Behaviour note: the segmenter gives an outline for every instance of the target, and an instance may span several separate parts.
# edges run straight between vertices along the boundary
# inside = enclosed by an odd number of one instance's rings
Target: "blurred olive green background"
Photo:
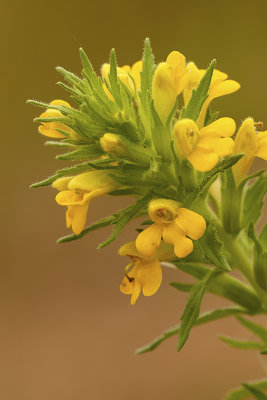
[[[82,45],[97,71],[108,58],[110,49],[116,47],[119,65],[130,64],[141,58],[144,37],[150,36],[157,62],[163,61],[171,50],[178,50],[200,67],[206,67],[211,59],[218,58],[217,67],[241,83],[242,88],[238,93],[216,100],[215,109],[222,109],[222,114],[235,118],[238,124],[247,116],[267,122],[267,106],[266,0],[247,3],[243,1],[163,1],[70,1],[2,1],[1,6],[1,135],[2,141],[1,216],[0,337],[0,400],[58,400],[147,399],[214,400],[221,399],[226,390],[246,380],[264,377],[264,372],[254,354],[230,349],[216,338],[217,332],[247,338],[250,336],[231,319],[195,329],[182,352],[176,353],[176,338],[169,340],[155,352],[137,357],[133,351],[159,334],[166,328],[177,323],[181,315],[186,297],[167,285],[170,281],[184,278],[180,272],[164,269],[164,280],[161,290],[152,298],[140,298],[134,308],[130,306],[130,298],[119,293],[119,286],[127,260],[116,255],[119,245],[136,237],[133,223],[114,244],[98,252],[95,246],[109,234],[109,229],[96,232],[78,242],[56,245],[56,239],[67,233],[64,223],[65,209],[56,204],[53,190],[49,188],[30,190],[29,184],[45,177],[66,164],[54,160],[55,150],[43,146],[44,138],[37,134],[37,127],[31,120],[42,111],[24,103],[29,98],[50,101],[56,98],[68,100],[67,94],[55,84],[60,79],[54,67],[60,65],[78,74],[81,69],[78,50]],[[120,200],[112,198],[96,200],[89,211],[89,223],[129,203],[129,199]],[[203,310],[228,304],[222,300],[208,296],[203,305]]]

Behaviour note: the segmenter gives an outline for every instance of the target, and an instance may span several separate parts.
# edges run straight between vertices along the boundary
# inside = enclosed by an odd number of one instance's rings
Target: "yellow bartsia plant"
[[[255,123],[252,117],[245,119],[235,137],[236,123],[230,114],[219,117],[211,112],[210,103],[217,97],[232,93],[239,89],[240,84],[215,68],[215,59],[206,70],[199,70],[193,62],[186,63],[185,56],[178,51],[172,51],[163,62],[155,63],[149,39],[146,38],[142,60],[131,66],[118,67],[114,50],[110,51],[110,60],[102,66],[100,77],[96,73],[84,51],[80,50],[83,68],[81,77],[57,67],[67,83],[58,83],[71,94],[72,104],[58,99],[48,104],[34,101],[30,102],[46,110],[36,120],[40,125],[39,132],[50,139],[46,144],[66,151],[55,158],[72,164],[63,167],[47,178],[31,186],[36,187],[51,185],[58,190],[55,201],[66,208],[66,224],[74,233],[59,239],[59,243],[76,240],[99,228],[112,226],[113,230],[108,238],[99,245],[100,249],[115,240],[129,222],[135,223],[137,233],[135,240],[121,247],[118,254],[130,257],[130,262],[125,269],[120,287],[121,293],[131,295],[131,305],[135,304],[140,294],[151,296],[158,291],[162,281],[162,266],[165,262],[180,270],[194,278],[188,283],[177,281],[171,283],[173,288],[189,293],[183,313],[179,302],[180,323],[138,352],[151,351],[167,338],[178,333],[178,351],[183,347],[193,326],[229,316],[236,316],[241,323],[261,339],[257,342],[223,338],[230,346],[267,353],[267,329],[251,319],[255,315],[267,316],[267,225],[260,232],[254,228],[260,218],[264,197],[267,191],[267,175],[262,171],[247,175],[256,156],[267,161],[267,131],[263,131],[262,123]],[[105,195],[127,198],[128,206],[105,215],[90,226],[86,224],[88,209],[92,200]],[[200,314],[201,302],[206,292],[221,296],[234,305]],[[239,272],[234,277],[229,274],[233,268]],[[241,314],[249,315],[250,319],[239,318]]]

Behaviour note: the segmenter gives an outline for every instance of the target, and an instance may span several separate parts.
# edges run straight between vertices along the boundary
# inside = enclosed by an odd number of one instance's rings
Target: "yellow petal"
[[[185,106],[188,103],[191,97],[193,88],[196,88],[203,74],[201,72],[193,62],[189,62],[186,67],[186,71],[187,73],[185,81],[185,83],[183,91],[183,95]]]
[[[45,136],[53,138],[65,138],[65,137],[62,133],[58,132],[55,128],[47,125],[51,123],[41,123],[43,124],[38,127],[38,131]],[[61,129],[59,126],[57,129]]]
[[[130,263],[126,266],[125,271],[129,271],[126,276],[125,274],[120,286],[120,291],[125,294],[132,294],[134,289],[136,273],[136,269],[134,265],[133,267],[133,263]],[[132,268],[130,271],[128,270],[131,268],[132,266]]]
[[[195,240],[199,239],[204,233],[206,228],[206,222],[204,218],[202,216],[195,212],[191,210],[189,210],[185,208],[180,208],[178,211],[178,215],[175,221],[178,226],[180,226],[187,236],[188,236]]]
[[[66,215],[66,219],[67,227],[72,227],[73,232],[77,235],[79,235],[84,228],[85,227],[89,204],[88,203],[84,205],[76,205],[68,207],[68,209]]]
[[[48,104],[52,105],[59,106],[63,105],[67,107],[71,108],[70,104],[67,102],[63,100],[57,99],[52,101]]]
[[[182,119],[177,121],[174,127],[174,142],[175,150],[180,157],[184,158],[188,158],[189,154],[190,154],[197,143],[199,139],[200,134],[197,126],[193,120],[189,119]]]
[[[254,120],[251,118],[246,118],[248,119],[244,120],[236,136],[235,142],[234,151],[235,154],[240,153],[244,153],[248,155],[250,154],[254,154],[257,148],[256,134],[256,130],[254,124]]]
[[[130,241],[132,242],[129,242],[120,247],[119,252],[118,250],[119,255],[124,256],[129,256],[129,257],[133,256],[139,258],[140,258],[141,255],[140,254],[137,250],[136,248],[135,241]]]
[[[201,137],[216,135],[224,137],[229,137],[233,135],[236,129],[236,125],[235,121],[231,118],[225,117],[218,119],[207,126],[200,129],[200,133]]]
[[[236,182],[239,183],[249,170],[252,164],[255,157],[255,153],[257,152],[257,148],[256,131],[254,124],[254,120],[251,118],[247,118],[242,124],[238,131],[235,141],[234,145],[233,154],[244,153],[246,154],[232,167]]]
[[[267,144],[267,131],[262,131],[264,132],[259,132],[256,137],[256,141],[258,146],[263,144]]]
[[[141,292],[141,286],[137,281],[134,286],[131,298],[131,305],[135,305],[136,302]]]
[[[121,139],[121,136],[116,134],[110,133],[105,133],[100,139],[100,144],[104,151],[111,154],[112,156],[119,157],[125,157],[129,156],[129,152],[128,152],[126,147]]]
[[[203,139],[199,140],[198,145],[199,146],[203,148],[205,148],[217,154],[218,156],[223,157],[232,153],[234,147],[234,143],[233,139],[228,137],[224,138],[212,137],[206,137]]]
[[[73,176],[67,176],[69,177],[64,177],[60,178],[53,182],[52,187],[60,191],[64,191],[68,189],[68,185],[69,183],[73,178]]]
[[[167,63],[176,71],[174,72],[178,72],[182,73],[184,71],[185,67],[185,58],[183,54],[177,51],[172,51],[168,56],[166,60],[166,64]]]
[[[100,188],[104,189],[106,188],[108,192],[113,186],[115,187],[116,185],[113,180],[109,177],[105,171],[98,170],[100,171],[91,171],[80,174],[74,177],[70,182],[68,186],[69,190],[76,190],[76,189],[89,192]]]
[[[67,206],[72,205],[81,205],[83,200],[83,194],[76,194],[75,192],[68,190],[64,190],[66,191],[60,191],[56,196],[56,201],[59,205],[63,205]]]
[[[260,145],[256,153],[255,154],[256,156],[261,158],[265,160],[267,160],[267,142],[266,144]]]
[[[174,82],[172,72],[172,68],[166,63],[161,63],[157,68],[154,75],[153,79],[152,90],[152,95],[154,102],[154,107],[162,122],[165,123],[173,107],[176,100],[176,92],[174,86]]]
[[[221,82],[220,82],[212,87],[213,88],[209,91],[209,95],[211,99],[230,94],[240,89],[240,84],[237,82],[233,80],[226,80]]]
[[[157,224],[155,223],[150,226],[144,230],[137,236],[136,243],[136,248],[138,252],[145,256],[150,257],[151,257],[155,254],[156,250],[159,246],[161,241],[161,237],[163,228],[163,224]]]
[[[158,260],[154,260],[150,262],[145,262],[141,261],[136,263],[137,274],[136,279],[140,285],[141,285],[143,290],[143,294],[146,296],[150,296],[156,293],[160,286],[162,281],[162,272],[160,264]]]
[[[210,171],[218,162],[219,158],[218,154],[217,154],[213,152],[212,151],[200,146],[196,146],[196,147],[191,153],[188,157],[188,161],[189,160],[196,170],[204,172],[206,171]]]
[[[134,63],[131,69],[130,73],[134,80],[136,84],[136,88],[139,89],[140,89],[141,83],[141,76],[140,74],[142,70],[143,66],[143,65],[142,61],[136,61],[138,62]]]
[[[219,70],[215,69],[214,69],[212,77],[212,84],[214,84],[220,81],[223,81],[227,79],[228,77],[229,76],[225,73]]]
[[[129,273],[128,272],[128,277],[124,276],[120,286],[120,291],[124,294],[132,294],[131,299],[131,305],[134,305],[141,292],[141,285],[138,281],[137,276],[137,269],[135,265]]]
[[[193,244],[191,240],[185,236],[185,234],[183,230],[174,222],[172,222],[172,223],[165,226],[162,235],[165,242],[170,243],[174,245],[174,253],[175,253],[177,257],[182,258],[186,256],[192,252],[193,250]]]
[[[131,67],[129,65],[125,65],[120,68],[128,74],[131,70]]]

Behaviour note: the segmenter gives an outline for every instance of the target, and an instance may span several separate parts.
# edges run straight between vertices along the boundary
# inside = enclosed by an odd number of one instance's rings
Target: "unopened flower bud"
[[[103,135],[104,136],[100,139],[100,143],[104,151],[112,155],[112,156],[123,157],[127,156],[128,152],[119,135],[111,133],[107,133]]]

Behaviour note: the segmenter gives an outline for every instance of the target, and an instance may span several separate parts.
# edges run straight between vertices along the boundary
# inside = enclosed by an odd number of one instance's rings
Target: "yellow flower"
[[[44,135],[53,138],[66,138],[66,136],[59,132],[58,133],[58,129],[59,129],[70,134],[73,139],[77,138],[77,133],[75,132],[70,128],[64,124],[60,122],[42,122],[38,129],[39,132]],[[63,117],[63,115],[60,111],[53,109],[47,109],[45,112],[40,115],[40,118],[58,118]],[[61,100],[54,100],[49,103],[51,105],[59,106],[63,105],[67,107],[71,107],[69,103],[65,101]]]
[[[178,155],[182,158],[188,159],[197,171],[209,171],[217,164],[219,157],[223,157],[231,153],[233,149],[234,143],[233,139],[229,137],[234,134],[236,127],[235,121],[231,118],[225,117],[217,120],[207,126],[204,127],[199,130],[195,122],[189,119],[182,119],[177,122],[174,127],[174,137],[175,149]]]
[[[136,64],[135,62],[131,68],[128,64],[122,67],[117,67],[117,75],[120,80],[125,84],[132,94],[134,94],[135,88],[140,91],[141,79],[140,73],[142,70],[142,61],[137,61]],[[102,67],[101,71],[103,79],[109,83],[109,80],[110,64],[105,63]],[[105,92],[110,99],[113,100],[113,97],[107,88],[105,84],[103,85]]]
[[[195,240],[199,239],[204,234],[206,227],[205,219],[194,211],[184,208],[180,208],[179,204],[173,200],[163,199],[156,199],[149,202],[148,212],[151,220],[155,222],[139,234],[136,240],[136,249],[142,254],[147,257],[152,257],[161,243],[161,236],[165,242],[174,245],[174,252],[178,258],[182,258],[193,252],[193,242],[187,236]]]
[[[237,184],[239,184],[243,177],[245,177],[249,170],[255,158],[255,157],[259,157],[267,161],[267,131],[257,133],[256,128],[257,125],[252,118],[247,118],[242,124],[237,134],[235,139],[233,153],[235,154],[242,153],[246,154],[233,166],[233,171],[235,178]]]
[[[129,256],[132,261],[125,269],[125,275],[120,286],[120,291],[125,294],[131,294],[131,304],[134,305],[142,290],[145,297],[146,296],[150,296],[156,293],[161,284],[162,278],[162,273],[160,261],[169,261],[175,258],[175,256],[170,246],[162,242],[155,255],[151,257],[145,257],[137,251],[134,240],[122,246],[119,251],[119,254],[123,256]]]
[[[90,171],[78,175],[74,177],[67,177],[58,179],[53,183],[53,187],[61,191],[56,196],[57,203],[61,205],[67,206],[66,219],[66,224],[68,228],[72,227],[73,232],[78,236],[84,228],[86,223],[88,208],[93,199],[107,194],[118,186],[116,183],[111,180],[104,171]]]
[[[203,127],[205,119],[207,110],[210,104],[213,99],[225,95],[230,94],[236,91],[240,88],[240,84],[233,80],[227,80],[228,76],[227,74],[215,69],[212,78],[210,86],[208,93],[208,97],[204,103],[200,114],[197,123],[198,127]],[[206,71],[203,69],[198,69],[196,65],[192,62],[187,64],[186,69],[187,73],[185,79],[185,83],[183,92],[184,102],[186,106],[191,97],[193,88],[196,88]]]
[[[168,56],[165,62],[159,64],[155,72],[153,80],[152,89],[152,95],[154,102],[155,109],[157,112],[162,122],[166,123],[168,117],[171,111],[174,106],[177,96],[182,92],[185,81],[185,56],[177,51],[172,51]]]
[[[127,157],[128,154],[129,156],[129,151],[128,153],[127,149],[121,140],[119,135],[111,133],[105,133],[100,139],[100,144],[104,151],[111,154],[112,156],[117,157]]]

